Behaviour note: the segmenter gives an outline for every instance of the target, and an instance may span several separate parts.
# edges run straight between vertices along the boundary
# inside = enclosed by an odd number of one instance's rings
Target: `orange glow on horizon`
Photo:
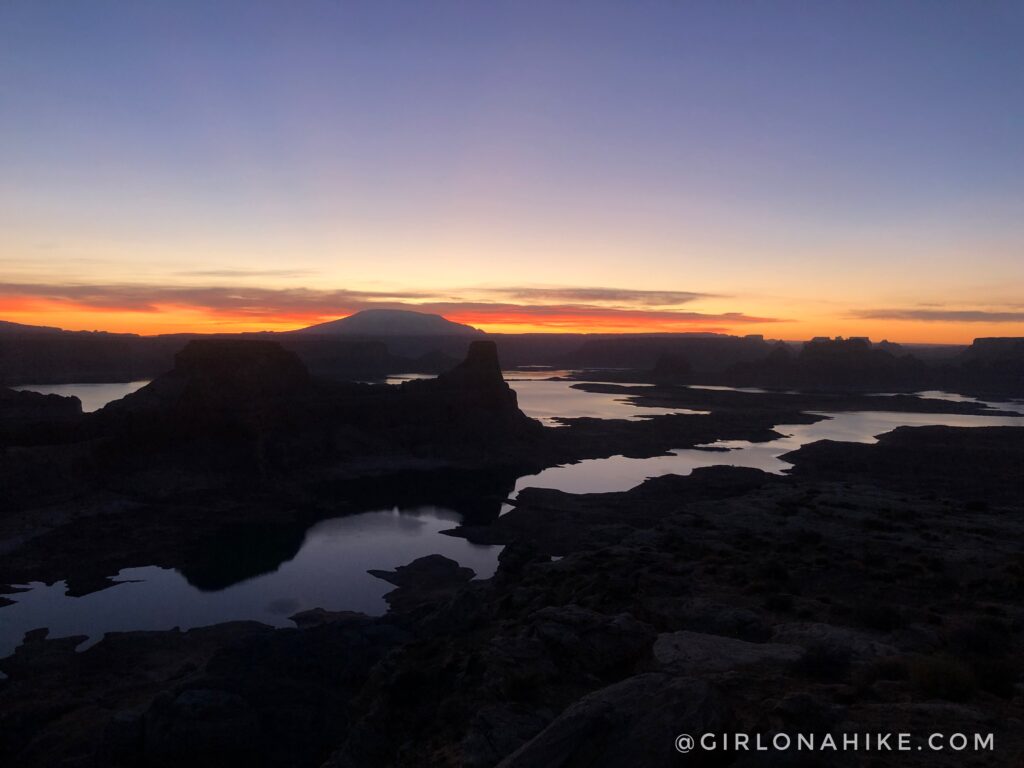
[[[520,313],[512,312],[482,315],[471,312],[452,312],[444,316],[451,321],[472,326],[490,333],[670,333],[693,332],[729,332],[724,326],[695,323],[691,320],[676,320],[657,318],[634,319],[630,322],[615,314],[602,315],[591,312],[578,314],[568,313],[545,315],[541,320],[527,312]]]
[[[270,316],[241,315],[180,306],[160,306],[156,313],[125,309],[100,309],[34,300],[5,301],[0,306],[3,319],[28,325],[49,326],[70,330],[101,331],[147,335],[186,333],[238,333],[268,331],[289,331],[342,318],[347,315],[325,315],[314,313],[289,313]],[[547,315],[539,319],[527,313],[480,314],[468,313],[446,313],[446,318],[454,322],[469,325],[489,333],[677,333],[688,332],[745,333],[742,328],[733,330],[728,327],[695,323],[691,320],[637,319],[625,320],[618,315],[572,314]]]
[[[727,318],[711,317],[706,321],[685,316],[675,319],[662,313],[607,311],[592,308],[576,313],[569,311],[538,314],[526,307],[519,313],[514,308],[485,312],[469,310],[444,312],[445,318],[493,333],[665,333],[708,332],[734,335],[761,334],[770,339],[802,340],[821,335],[868,336],[875,342],[885,339],[910,343],[969,344],[976,337],[1024,335],[1021,324],[968,323],[862,320],[839,317],[787,321],[729,323]],[[187,333],[207,334],[294,330],[346,316],[319,312],[269,312],[264,310],[243,312],[162,303],[146,310],[118,307],[99,307],[67,301],[32,297],[0,296],[0,319],[28,325],[56,327],[74,331],[101,331],[147,335]]]

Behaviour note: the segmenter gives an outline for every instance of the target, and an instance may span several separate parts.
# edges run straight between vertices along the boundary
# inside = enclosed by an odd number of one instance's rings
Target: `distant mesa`
[[[201,382],[209,382],[213,390],[238,390],[237,394],[254,395],[260,393],[287,393],[308,384],[309,376],[306,368],[295,353],[286,350],[274,341],[226,339],[196,339],[190,341],[175,357],[175,374],[191,379],[193,390]]]
[[[27,325],[4,320],[0,320],[0,335],[37,334],[47,334],[62,333],[61,329],[55,327]]]
[[[476,462],[481,455],[520,455],[543,428],[519,410],[515,393],[503,379],[494,341],[474,339],[464,360],[435,379],[406,381],[396,386],[322,380],[311,377],[298,355],[267,339],[192,339],[175,357],[175,367],[135,392],[109,404],[88,418],[90,434],[106,439],[103,450],[117,472],[125,467],[167,470],[178,463],[191,469],[266,473],[292,469],[308,469],[312,464],[379,457],[389,468],[411,459],[447,457]]]
[[[371,309],[361,311],[342,319],[331,321],[294,331],[295,334],[320,335],[399,336],[482,336],[483,331],[464,324],[455,323],[439,315],[408,310]]]

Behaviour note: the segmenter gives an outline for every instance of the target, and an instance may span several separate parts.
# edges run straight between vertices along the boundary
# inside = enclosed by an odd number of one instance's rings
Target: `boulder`
[[[247,760],[256,761],[259,738],[259,726],[256,712],[239,696],[217,689],[187,689],[174,696],[167,694],[156,699],[145,717],[144,744],[147,765],[162,766],[188,765],[197,767],[231,765]]]
[[[653,651],[656,660],[662,665],[678,672],[693,674],[730,671],[745,666],[764,663],[791,663],[799,659],[804,649],[797,645],[774,643],[754,643],[723,636],[687,631],[660,634],[654,644]]]
[[[400,588],[428,590],[458,586],[473,578],[474,570],[462,567],[455,561],[440,554],[433,554],[419,558],[404,566],[400,566],[392,571],[372,569],[367,572]]]
[[[397,589],[384,596],[393,610],[406,611],[425,604],[438,603],[451,596],[459,588],[471,580],[476,573],[471,569],[459,566],[457,562],[439,554],[434,554],[419,558],[405,566],[401,566],[392,571],[373,569],[366,571],[371,575],[395,585]]]
[[[657,597],[644,600],[645,611],[667,629],[686,629],[731,637],[754,642],[761,642],[770,639],[771,628],[763,616],[747,608],[735,606],[700,598]]]
[[[538,711],[524,705],[512,703],[504,703],[481,708],[473,717],[466,736],[461,743],[461,764],[466,768],[491,768],[545,728],[554,719],[554,713],[546,710]]]
[[[610,673],[629,668],[648,655],[655,636],[653,629],[626,613],[610,616],[573,605],[544,608],[534,613],[528,620],[531,634],[538,639],[556,656],[598,673]]]
[[[714,753],[704,753],[698,749],[683,757],[675,749],[675,738],[683,733],[698,737],[701,733],[727,731],[733,720],[731,711],[723,696],[706,682],[659,673],[648,673],[634,676],[590,694],[571,705],[544,730],[501,762],[498,768],[563,768],[567,766],[587,766],[591,768],[617,768],[630,765],[651,768],[680,765],[684,759],[687,765],[704,766],[721,759]]]
[[[899,653],[895,647],[867,633],[850,628],[817,622],[797,622],[777,625],[774,629],[772,640],[777,643],[792,644],[805,647],[826,647],[847,653],[853,661],[864,661],[883,656],[893,656]]]

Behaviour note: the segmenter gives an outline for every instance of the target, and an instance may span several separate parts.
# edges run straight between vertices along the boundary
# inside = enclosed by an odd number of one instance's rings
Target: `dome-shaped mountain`
[[[319,335],[401,336],[481,336],[483,332],[470,326],[453,322],[439,315],[406,310],[382,309],[370,309],[361,311],[344,318],[308,327],[294,332],[298,334]]]

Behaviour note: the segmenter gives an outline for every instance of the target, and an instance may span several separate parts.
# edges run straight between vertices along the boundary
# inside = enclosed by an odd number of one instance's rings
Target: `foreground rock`
[[[795,453],[792,477],[723,466],[649,481],[630,492],[579,496],[543,490],[524,490],[509,514],[457,528],[454,535],[505,546],[495,578],[480,581],[446,557],[432,556],[380,575],[398,586],[385,618],[309,611],[296,618],[302,629],[275,630],[247,623],[180,632],[115,634],[80,654],[72,650],[77,641],[32,635],[13,657],[0,662],[0,763],[26,766],[73,765],[437,766],[714,765],[836,765],[961,766],[1014,765],[1023,751],[1024,565],[1020,474],[1014,468],[1024,430],[915,430],[869,445],[825,444]],[[913,733],[915,748],[930,732],[993,732],[996,751],[871,754],[691,754],[681,759],[674,750],[675,735],[732,732]],[[473,385],[475,366],[452,381],[435,405]],[[976,467],[984,486],[948,477],[955,466],[969,478],[976,456],[993,467]],[[506,407],[497,387],[473,411]],[[431,387],[398,390],[400,396],[433,398]],[[164,506],[165,516],[188,513],[181,500]]]
[[[474,571],[468,568],[460,567],[457,562],[443,556],[434,554],[420,558],[405,566],[401,566],[393,571],[371,569],[367,572],[394,585],[399,588],[385,595],[385,599],[394,611],[404,612],[423,605],[435,604],[452,595],[457,589],[473,578]]]
[[[714,687],[702,681],[654,673],[649,673],[632,677],[586,696],[566,709],[552,724],[499,764],[500,768],[557,768],[568,765],[585,765],[597,768],[617,768],[624,765],[640,765],[655,768],[679,765],[680,756],[674,745],[677,735],[684,733],[700,734],[710,732],[722,733],[735,722],[725,697]],[[697,754],[688,764],[704,766],[720,763],[717,757]]]
[[[783,665],[795,662],[803,654],[800,645],[773,643],[754,643],[727,637],[683,630],[659,635],[653,650],[655,658],[661,665],[682,673],[697,674],[741,669],[746,666],[776,663]]]
[[[795,476],[839,479],[854,474],[888,488],[938,494],[964,500],[980,511],[994,505],[1019,503],[1024,493],[1024,440],[1020,436],[1024,429],[1011,427],[974,428],[962,429],[938,426],[914,428],[903,427],[881,436],[876,446],[819,441],[782,457],[796,464]]]
[[[83,417],[81,403],[78,398],[47,395],[29,391],[17,391],[0,387],[0,449],[7,445],[43,445],[73,439],[75,432]]]

